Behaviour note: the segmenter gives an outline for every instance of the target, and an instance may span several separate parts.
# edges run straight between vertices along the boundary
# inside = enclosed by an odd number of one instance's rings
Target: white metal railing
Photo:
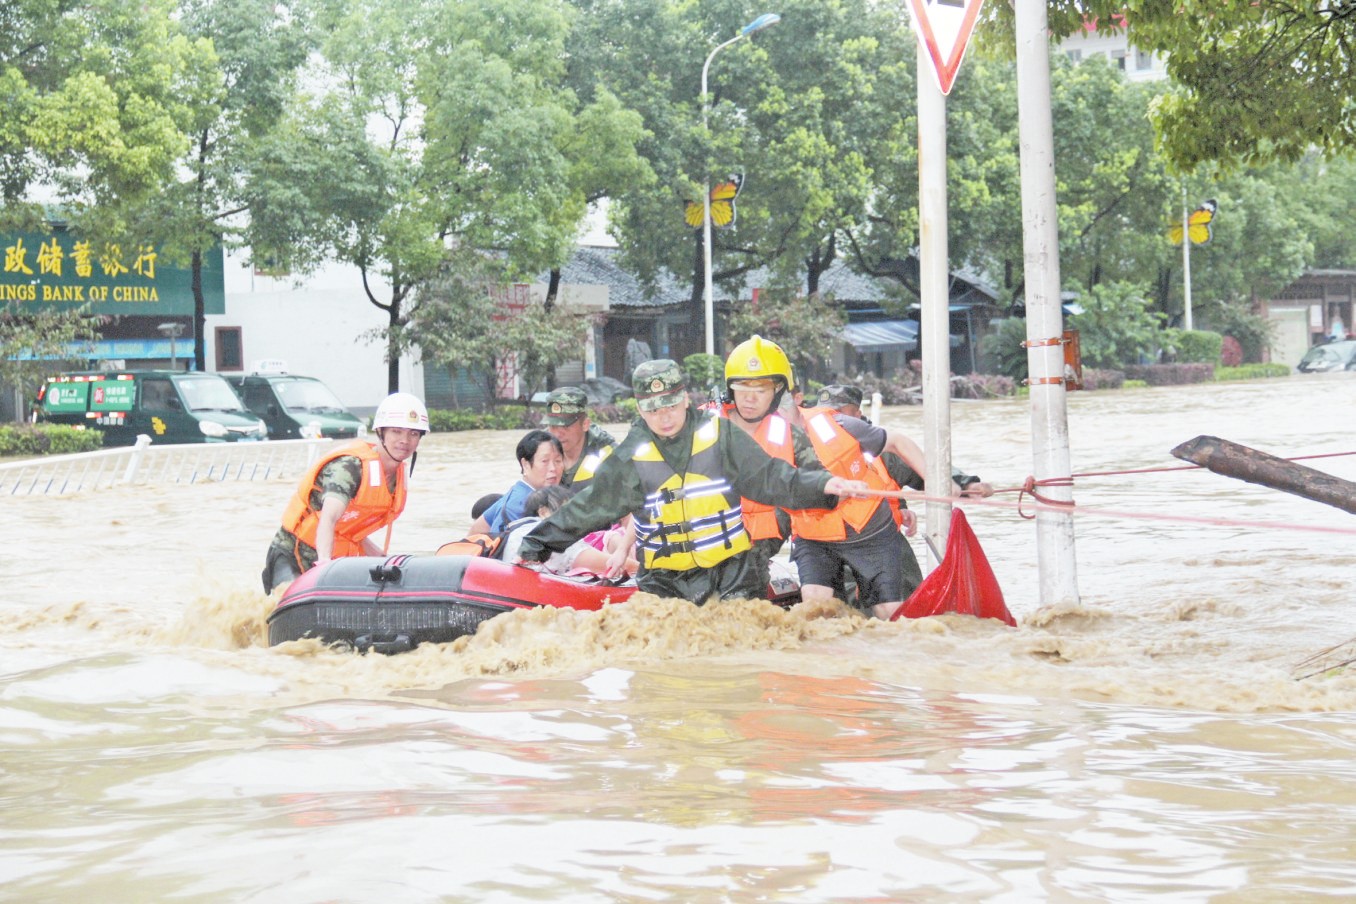
[[[103,489],[122,484],[189,483],[208,481],[284,479],[298,477],[331,440],[292,440],[203,444],[155,445],[143,434],[133,446],[67,455],[51,456],[0,464],[0,496],[62,494]]]

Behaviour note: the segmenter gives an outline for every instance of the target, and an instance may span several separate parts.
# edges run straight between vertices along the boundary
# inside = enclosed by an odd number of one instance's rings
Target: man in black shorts
[[[922,581],[921,568],[900,527],[909,535],[916,529],[916,517],[893,499],[877,497],[843,498],[833,510],[791,512],[796,542],[791,556],[800,576],[802,597],[807,601],[831,599],[845,564],[856,574],[859,607],[881,618],[888,618]],[[921,448],[905,435],[826,408],[810,408],[799,411],[806,432],[823,466],[835,475],[864,480],[872,490],[898,491],[881,458],[887,452],[896,454],[921,474],[925,469]]]

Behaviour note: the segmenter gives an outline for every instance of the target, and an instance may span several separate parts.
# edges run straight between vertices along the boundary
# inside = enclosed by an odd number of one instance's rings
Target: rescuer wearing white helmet
[[[292,580],[311,567],[344,556],[386,554],[392,525],[405,507],[407,477],[423,435],[429,431],[429,417],[423,402],[410,393],[396,392],[383,399],[373,417],[373,428],[378,440],[357,439],[323,453],[300,480],[283,514],[282,523],[269,548],[262,579],[265,592]],[[379,546],[370,536],[385,526],[385,539]]]

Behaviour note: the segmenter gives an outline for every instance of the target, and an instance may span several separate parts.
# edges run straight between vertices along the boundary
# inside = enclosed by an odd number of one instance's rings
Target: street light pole
[[[708,176],[703,192],[703,262],[705,329],[705,351],[709,356],[714,354],[714,333],[712,255],[711,189],[708,165]],[[710,65],[719,51],[756,32],[780,21],[781,16],[767,12],[744,26],[737,35],[714,48],[706,59],[701,71],[702,124],[704,133],[709,131],[709,117],[708,74]]]

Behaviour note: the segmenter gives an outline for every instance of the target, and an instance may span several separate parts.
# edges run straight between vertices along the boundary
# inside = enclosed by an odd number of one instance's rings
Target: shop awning
[[[917,325],[914,321],[898,320],[858,323],[848,323],[843,329],[844,340],[853,346],[858,352],[881,351],[891,349],[916,350],[918,343]]]

